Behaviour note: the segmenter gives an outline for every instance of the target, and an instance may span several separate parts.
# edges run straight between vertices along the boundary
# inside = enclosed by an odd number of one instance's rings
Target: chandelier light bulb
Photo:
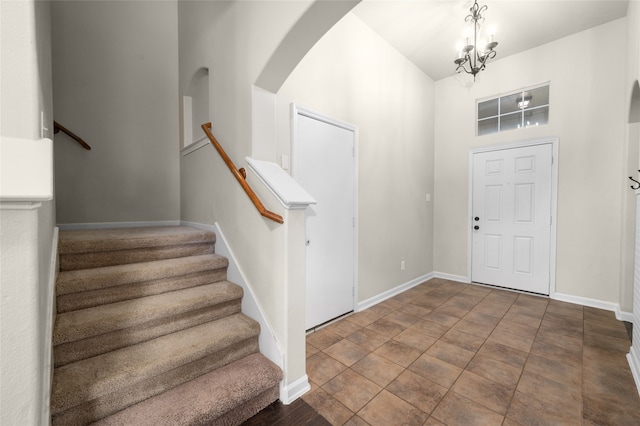
[[[496,33],[496,26],[494,25],[492,25],[488,27],[488,32],[490,40],[490,42],[492,42],[494,41],[494,37]]]

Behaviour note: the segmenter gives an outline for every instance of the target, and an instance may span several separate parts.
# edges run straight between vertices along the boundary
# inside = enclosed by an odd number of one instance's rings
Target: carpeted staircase
[[[226,280],[227,259],[214,253],[215,233],[187,227],[149,227],[143,228],[61,231],[59,241],[60,271],[56,286],[57,315],[53,335],[55,365],[51,401],[52,425],[80,425],[96,422],[101,425],[238,425],[278,399],[282,371],[258,352],[259,324],[241,313],[242,288]]]

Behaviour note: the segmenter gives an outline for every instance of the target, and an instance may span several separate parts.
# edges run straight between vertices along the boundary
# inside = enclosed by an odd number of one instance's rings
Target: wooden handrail
[[[246,181],[246,172],[243,168],[238,170],[232,161],[216,139],[210,130],[213,125],[209,122],[201,126],[207,136],[222,158],[227,165],[231,172],[236,178],[261,215],[278,223],[284,223],[283,217],[266,209],[257,196]]]
[[[63,126],[58,123],[59,122],[54,121],[54,134],[56,134],[60,131],[61,131],[69,136],[77,142],[87,150],[91,150],[92,149],[90,145],[88,144],[81,138]]]

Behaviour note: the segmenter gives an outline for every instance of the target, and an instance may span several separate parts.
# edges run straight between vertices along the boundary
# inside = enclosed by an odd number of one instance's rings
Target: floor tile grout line
[[[503,424],[507,417],[508,413],[514,398],[523,376],[530,356],[531,354],[531,350],[539,332],[542,324],[542,321],[546,313],[549,304],[548,300],[545,307],[545,311],[542,315],[540,319],[540,323],[537,328],[536,332],[528,352],[522,366],[521,372],[517,382],[515,386],[505,414],[504,417]]]
[[[557,320],[557,318],[549,318],[546,314],[553,314],[556,316],[564,316],[571,319],[574,316],[555,309],[551,310],[549,308],[555,306],[548,298],[544,306],[544,310],[539,317],[539,322],[537,326],[532,340],[523,362],[522,367],[509,402],[507,406],[507,411],[503,417],[503,421],[506,420],[509,408],[513,403],[513,399],[521,382],[526,367],[531,359],[533,345],[540,339],[542,330],[542,325],[545,319],[549,319],[550,321]],[[505,316],[516,306],[522,306],[524,310],[529,309],[535,310],[532,305],[522,304],[515,305],[520,295],[517,298],[513,299],[503,314],[498,319],[498,320],[491,330],[487,337],[483,337],[482,343],[478,348],[470,359],[466,363],[460,374],[452,384],[447,389],[447,391],[430,412],[426,412],[400,397],[401,400],[429,416],[436,411],[438,407],[449,392],[453,391],[453,388],[464,371],[471,371],[467,369],[472,361],[477,358],[481,349],[490,340],[491,336],[501,324],[505,320]],[[401,365],[402,369],[391,381],[384,386],[380,386],[381,389],[367,401],[363,407],[357,412],[353,414],[354,416],[359,414],[363,408],[369,404],[385,390],[389,392],[388,387],[399,376],[409,370],[414,363],[432,347],[440,341],[444,342],[443,337],[459,323],[463,319],[464,319],[477,308],[479,304],[486,300],[491,295],[493,291],[487,293],[470,308],[465,308],[466,312],[462,317],[455,316],[456,320],[452,325],[446,325],[446,330],[428,347],[424,350],[420,349],[420,355],[407,366]],[[388,307],[389,311],[377,317],[374,323],[379,320],[385,318],[401,327],[401,331],[394,334],[388,341],[392,340],[398,343],[407,344],[397,339],[398,335],[402,333],[413,326],[417,321],[407,325],[398,323],[390,319],[386,318],[396,313],[405,313],[404,309],[410,302],[394,299],[400,304],[387,304],[394,307]],[[582,340],[580,348],[581,362],[581,382],[582,388],[580,394],[581,398],[581,410],[582,418],[584,418],[584,408],[585,386],[586,375],[584,363],[584,339],[587,319],[585,316],[584,307],[582,307],[582,328],[581,332]],[[441,307],[455,297],[465,293],[464,288],[457,291],[452,291],[452,289],[444,289],[442,284],[428,292],[421,293],[423,296],[439,289],[442,290],[441,294],[446,294],[447,298],[443,300],[434,308],[428,308],[431,310],[426,314],[418,316],[409,313],[419,320],[428,319],[427,316]],[[350,369],[354,374],[360,374],[352,368],[359,361],[356,361],[349,366],[344,368]],[[544,329],[545,333],[548,332],[562,336],[562,333],[557,333],[553,330]],[[565,346],[559,345],[552,341],[548,344],[562,348]],[[377,349],[367,350],[365,357],[372,353]],[[360,330],[367,328],[371,323],[365,326],[358,324]],[[344,337],[341,333],[338,337],[342,340],[348,338],[348,335]],[[600,333],[601,330],[594,330],[594,333],[598,334],[607,335],[604,333]],[[546,356],[537,354],[549,360]],[[331,356],[322,350],[327,356]],[[395,362],[384,357],[386,359],[391,362]],[[557,382],[562,385],[565,382]],[[501,362],[493,357],[490,357],[495,360]],[[320,352],[320,348],[315,348]],[[422,331],[414,330],[419,333]],[[369,329],[374,332],[378,331]],[[548,379],[554,381],[556,379]],[[457,330],[463,333],[464,331]],[[479,311],[476,312],[484,313]]]
[[[469,360],[456,379],[447,390],[443,396],[433,409],[432,413],[436,411],[438,407],[450,392],[456,393],[453,389],[455,385],[458,381],[462,375],[467,369],[468,365],[478,356],[478,352],[482,347],[486,343],[506,314],[515,302],[517,298],[512,301],[507,310],[500,318],[500,321],[493,328],[487,337],[485,337],[482,343],[479,347],[475,352],[474,356]],[[508,405],[504,415],[501,414],[492,409],[474,401],[468,398],[463,395],[458,395],[461,397],[469,400],[501,416],[502,418],[502,423],[504,423],[508,409],[511,403],[511,399]],[[464,319],[475,307],[489,296],[494,290],[491,290],[483,299],[471,308],[467,314],[462,318],[460,320]],[[444,423],[444,420],[434,417],[437,420]],[[514,387],[512,398],[515,393],[515,389]],[[455,324],[450,327],[450,331],[455,325]]]
[[[466,367],[471,360],[469,360],[456,379],[447,389],[445,393],[435,406],[433,408],[430,413],[426,413],[429,417],[433,417],[437,420],[443,422],[432,414],[437,410],[438,407],[450,392],[453,392],[453,388],[455,384],[464,371],[465,371]],[[468,311],[464,316],[454,323],[450,325],[446,332],[445,332],[428,348],[422,352],[422,356],[432,347],[439,341],[441,341],[442,337],[445,335],[463,319],[480,303],[487,298],[491,291],[490,291],[471,308]],[[462,290],[439,305],[438,307],[440,307],[461,293],[462,293]],[[407,369],[417,361],[421,357],[418,357]],[[474,358],[477,354],[477,350],[475,351]],[[437,310],[437,307],[431,311]],[[483,343],[486,341],[486,337]]]
[[[440,400],[433,408],[430,413],[426,413],[419,408],[412,404],[408,401],[402,400],[410,405],[415,408],[419,410],[427,415],[427,420],[432,417],[433,412],[437,409],[437,407],[448,393],[453,385],[453,383],[447,390]],[[412,371],[408,369],[423,355],[426,354],[429,349],[439,341],[446,332],[445,332],[427,348],[410,364],[406,367],[403,367],[404,369],[400,374],[404,373],[406,371]],[[438,307],[439,307],[446,303],[462,292],[462,290],[450,297],[445,301],[442,302]],[[447,332],[458,323],[459,323],[462,318],[461,318],[453,324],[447,329]],[[431,311],[420,319],[425,319],[425,316],[429,314],[437,309],[437,308],[431,310]],[[437,417],[436,420],[441,421]],[[386,385],[385,387],[384,389],[386,389]],[[424,378],[427,380],[429,379]]]
[[[381,385],[381,390],[377,393],[361,408],[356,412],[353,415],[362,418],[359,414],[366,407],[379,395],[388,387],[392,380],[390,383],[383,387]],[[387,359],[387,361],[391,362],[403,368],[403,370],[396,377],[396,378],[406,371],[410,371],[409,368],[420,356],[417,357],[412,363],[407,366],[406,367],[398,364],[392,360],[390,360],[383,356],[383,358]],[[423,410],[407,401],[401,398],[396,395],[396,397],[397,397],[403,401],[426,415],[427,415],[427,420],[430,416],[431,418],[431,413],[427,413],[423,411]],[[385,318],[385,317],[390,315],[394,312],[398,312],[398,307],[397,309],[393,309],[390,313],[380,318]],[[400,331],[388,340],[394,340],[395,337],[401,333]],[[404,327],[403,331],[411,327],[411,325],[406,327],[404,325],[400,324],[398,324]],[[352,369],[352,365],[347,368],[353,371],[351,372],[355,372],[353,373],[360,374],[353,370]],[[452,296],[441,304],[441,305],[445,303],[455,296],[455,295],[453,296]],[[423,355],[430,348],[428,348],[424,351],[422,351],[421,355]],[[374,354],[375,350],[368,352]],[[456,293],[456,295],[462,293],[462,291]],[[402,305],[400,307],[401,309],[406,303]],[[435,411],[435,406],[434,408],[431,412]],[[387,391],[394,395],[393,392]],[[424,315],[423,317],[420,319],[424,319]],[[451,329],[452,326],[448,328]],[[403,343],[398,341],[397,341],[399,343]],[[365,377],[365,379],[367,379],[368,380],[369,379]],[[439,339],[435,341],[437,342]],[[433,344],[429,346],[433,346]],[[362,327],[365,328],[367,327]]]

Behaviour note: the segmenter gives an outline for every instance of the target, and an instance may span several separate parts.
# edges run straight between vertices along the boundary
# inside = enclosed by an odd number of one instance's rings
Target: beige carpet
[[[227,260],[214,254],[215,234],[187,227],[153,227],[103,230],[63,231],[60,236],[60,272],[56,288],[58,313],[53,334],[55,368],[51,400],[52,424],[88,424],[99,420],[103,424],[169,424],[173,425],[222,424],[239,424],[277,399],[282,372],[258,352],[259,324],[241,313],[242,288],[226,280]]]

